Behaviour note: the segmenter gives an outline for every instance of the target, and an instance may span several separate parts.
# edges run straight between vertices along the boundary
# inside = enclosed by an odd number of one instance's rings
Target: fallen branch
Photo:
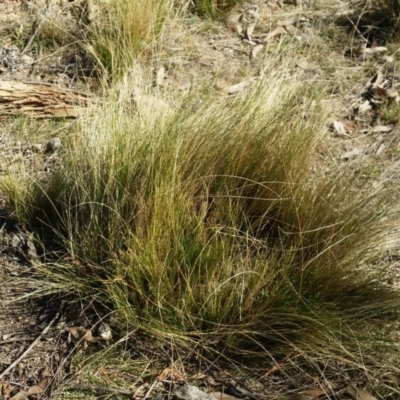
[[[6,81],[0,81],[0,115],[4,115],[25,114],[39,118],[60,117],[78,117],[86,110],[91,102],[91,98],[89,94],[84,92],[60,88],[56,86],[48,84],[32,82]]]

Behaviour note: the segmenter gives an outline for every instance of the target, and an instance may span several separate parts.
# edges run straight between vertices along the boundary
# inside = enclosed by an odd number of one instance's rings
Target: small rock
[[[186,385],[182,387],[175,391],[175,397],[179,400],[215,400],[215,397],[212,396],[202,391],[196,387],[190,385]]]
[[[105,323],[101,323],[98,327],[97,329],[97,333],[99,337],[106,341],[111,340],[112,336],[112,334],[111,329],[109,325]]]
[[[11,243],[11,247],[16,248],[17,248],[21,247],[24,243],[24,242],[20,237],[20,236],[16,234],[12,236]]]
[[[31,57],[26,55],[22,55],[19,60],[21,64],[30,65],[35,60]]]
[[[60,138],[56,137],[51,139],[50,139],[46,145],[45,150],[45,152],[52,153],[53,153],[59,149],[61,148],[61,142]]]

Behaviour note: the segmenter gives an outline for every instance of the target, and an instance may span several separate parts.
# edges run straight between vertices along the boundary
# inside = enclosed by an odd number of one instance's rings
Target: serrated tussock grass
[[[83,122],[65,150],[63,167],[52,175],[48,183],[24,185],[15,179],[2,180],[1,189],[8,194],[11,206],[19,218],[38,233],[46,246],[61,249],[67,256],[81,260],[80,266],[48,267],[49,280],[58,290],[75,291],[79,297],[96,294],[98,299],[116,309],[124,322],[163,334],[196,337],[217,337],[228,346],[250,350],[263,347],[272,354],[290,346],[298,350],[358,358],[347,349],[361,349],[381,326],[397,316],[400,295],[380,280],[381,269],[370,263],[396,247],[394,228],[398,222],[397,203],[392,186],[383,184],[378,188],[360,181],[351,168],[333,163],[323,168],[316,155],[328,132],[325,112],[320,109],[317,85],[304,84],[282,69],[258,81],[250,93],[236,96],[197,100],[190,96],[157,113],[135,109],[129,96],[138,87],[126,80],[106,104]]]
[[[82,42],[82,46],[97,62],[99,70],[106,76],[115,80],[119,79],[133,66],[140,55],[150,50],[161,34],[167,17],[171,14],[174,4],[174,0],[149,0],[143,1],[121,0],[114,2],[109,2],[102,0],[98,0],[93,8],[91,18],[85,26],[85,38]]]

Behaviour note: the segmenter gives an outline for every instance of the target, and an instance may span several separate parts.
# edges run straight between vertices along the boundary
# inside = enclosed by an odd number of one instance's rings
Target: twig
[[[104,386],[100,386],[85,384],[77,384],[68,387],[65,389],[70,390],[74,390],[89,391],[95,393],[96,395],[113,394],[119,394],[128,397],[132,398],[135,394],[133,391],[125,389],[119,388],[112,388]]]
[[[144,400],[146,400],[149,396],[156,385],[159,382],[158,379],[156,379],[151,386],[147,392],[144,397]]]
[[[29,354],[34,347],[48,331],[53,323],[58,317],[60,312],[62,303],[51,320],[39,335],[23,353],[8,367],[1,373],[0,374],[0,379],[1,379],[6,375],[23,359]]]

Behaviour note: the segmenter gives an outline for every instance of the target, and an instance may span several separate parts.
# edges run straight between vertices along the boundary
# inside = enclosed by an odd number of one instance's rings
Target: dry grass
[[[174,0],[148,0],[144,2],[139,2],[128,0],[122,0],[117,2],[112,2],[105,7],[100,1],[99,6],[86,29],[87,36],[83,43],[84,48],[88,51],[97,62],[101,70],[109,77],[117,79],[124,75],[134,64],[141,53],[149,52],[161,33],[166,19],[173,10]]]
[[[172,338],[189,347],[200,339],[217,338],[224,358],[238,353],[269,359],[294,352],[312,361],[318,358],[333,359],[367,370],[378,366],[399,371],[396,343],[391,342],[400,304],[399,292],[384,283],[385,265],[377,263],[386,253],[398,251],[398,188],[382,179],[378,187],[362,181],[354,165],[323,164],[315,157],[325,146],[329,117],[319,101],[325,93],[316,81],[304,83],[293,73],[297,55],[279,48],[279,56],[270,54],[271,68],[264,67],[269,76],[259,78],[250,92],[233,97],[192,94],[184,98],[169,98],[169,107],[143,109],[132,100],[139,94],[147,93],[152,84],[135,65],[136,57],[152,49],[173,6],[169,0],[141,3],[125,0],[111,7],[105,17],[89,24],[84,44],[112,84],[104,102],[78,124],[65,148],[62,169],[53,173],[47,185],[34,178],[9,175],[0,179],[0,187],[15,215],[31,230],[36,232],[50,262],[39,269],[47,278],[46,293],[68,293],[83,301],[93,298],[113,311],[114,328],[121,331],[138,327],[161,338]],[[89,370],[102,364],[107,372],[132,368],[131,362],[119,363],[117,350],[113,349],[102,358],[94,358],[85,365]],[[195,6],[206,15],[215,15],[223,4],[217,1],[198,1]]]
[[[86,2],[69,2],[63,7],[31,6],[31,12],[34,17],[30,32],[24,32],[19,39],[26,42],[32,37],[34,38],[35,52],[42,53],[44,49],[52,49],[59,53],[68,52],[68,49],[84,51],[94,61],[96,75],[100,75],[107,80],[119,80],[134,64],[138,58],[151,54],[153,47],[162,33],[165,21],[185,9],[185,5],[176,5],[174,0],[157,0],[137,1],[123,0],[116,2],[105,0],[90,0],[85,7]]]
[[[318,92],[281,70],[258,84],[250,94],[234,99],[210,99],[196,107],[189,97],[173,110],[157,115],[132,111],[129,94],[138,86],[126,79],[109,103],[83,123],[65,155],[64,168],[55,174],[48,185],[34,184],[24,185],[12,178],[0,182],[18,218],[36,231],[47,248],[58,248],[67,255],[81,259],[86,267],[55,266],[46,272],[58,291],[75,291],[79,297],[94,294],[117,310],[125,324],[168,335],[217,337],[231,350],[266,348],[272,354],[287,348],[357,359],[349,350],[366,343],[364,326],[374,333],[374,321],[395,319],[400,302],[399,295],[379,282],[380,271],[369,267],[370,262],[396,246],[394,228],[398,222],[397,203],[390,187],[356,187],[357,177],[350,169],[335,167],[323,174],[314,171],[316,149],[326,133],[324,114],[318,107],[311,112],[311,101],[318,101]]]

